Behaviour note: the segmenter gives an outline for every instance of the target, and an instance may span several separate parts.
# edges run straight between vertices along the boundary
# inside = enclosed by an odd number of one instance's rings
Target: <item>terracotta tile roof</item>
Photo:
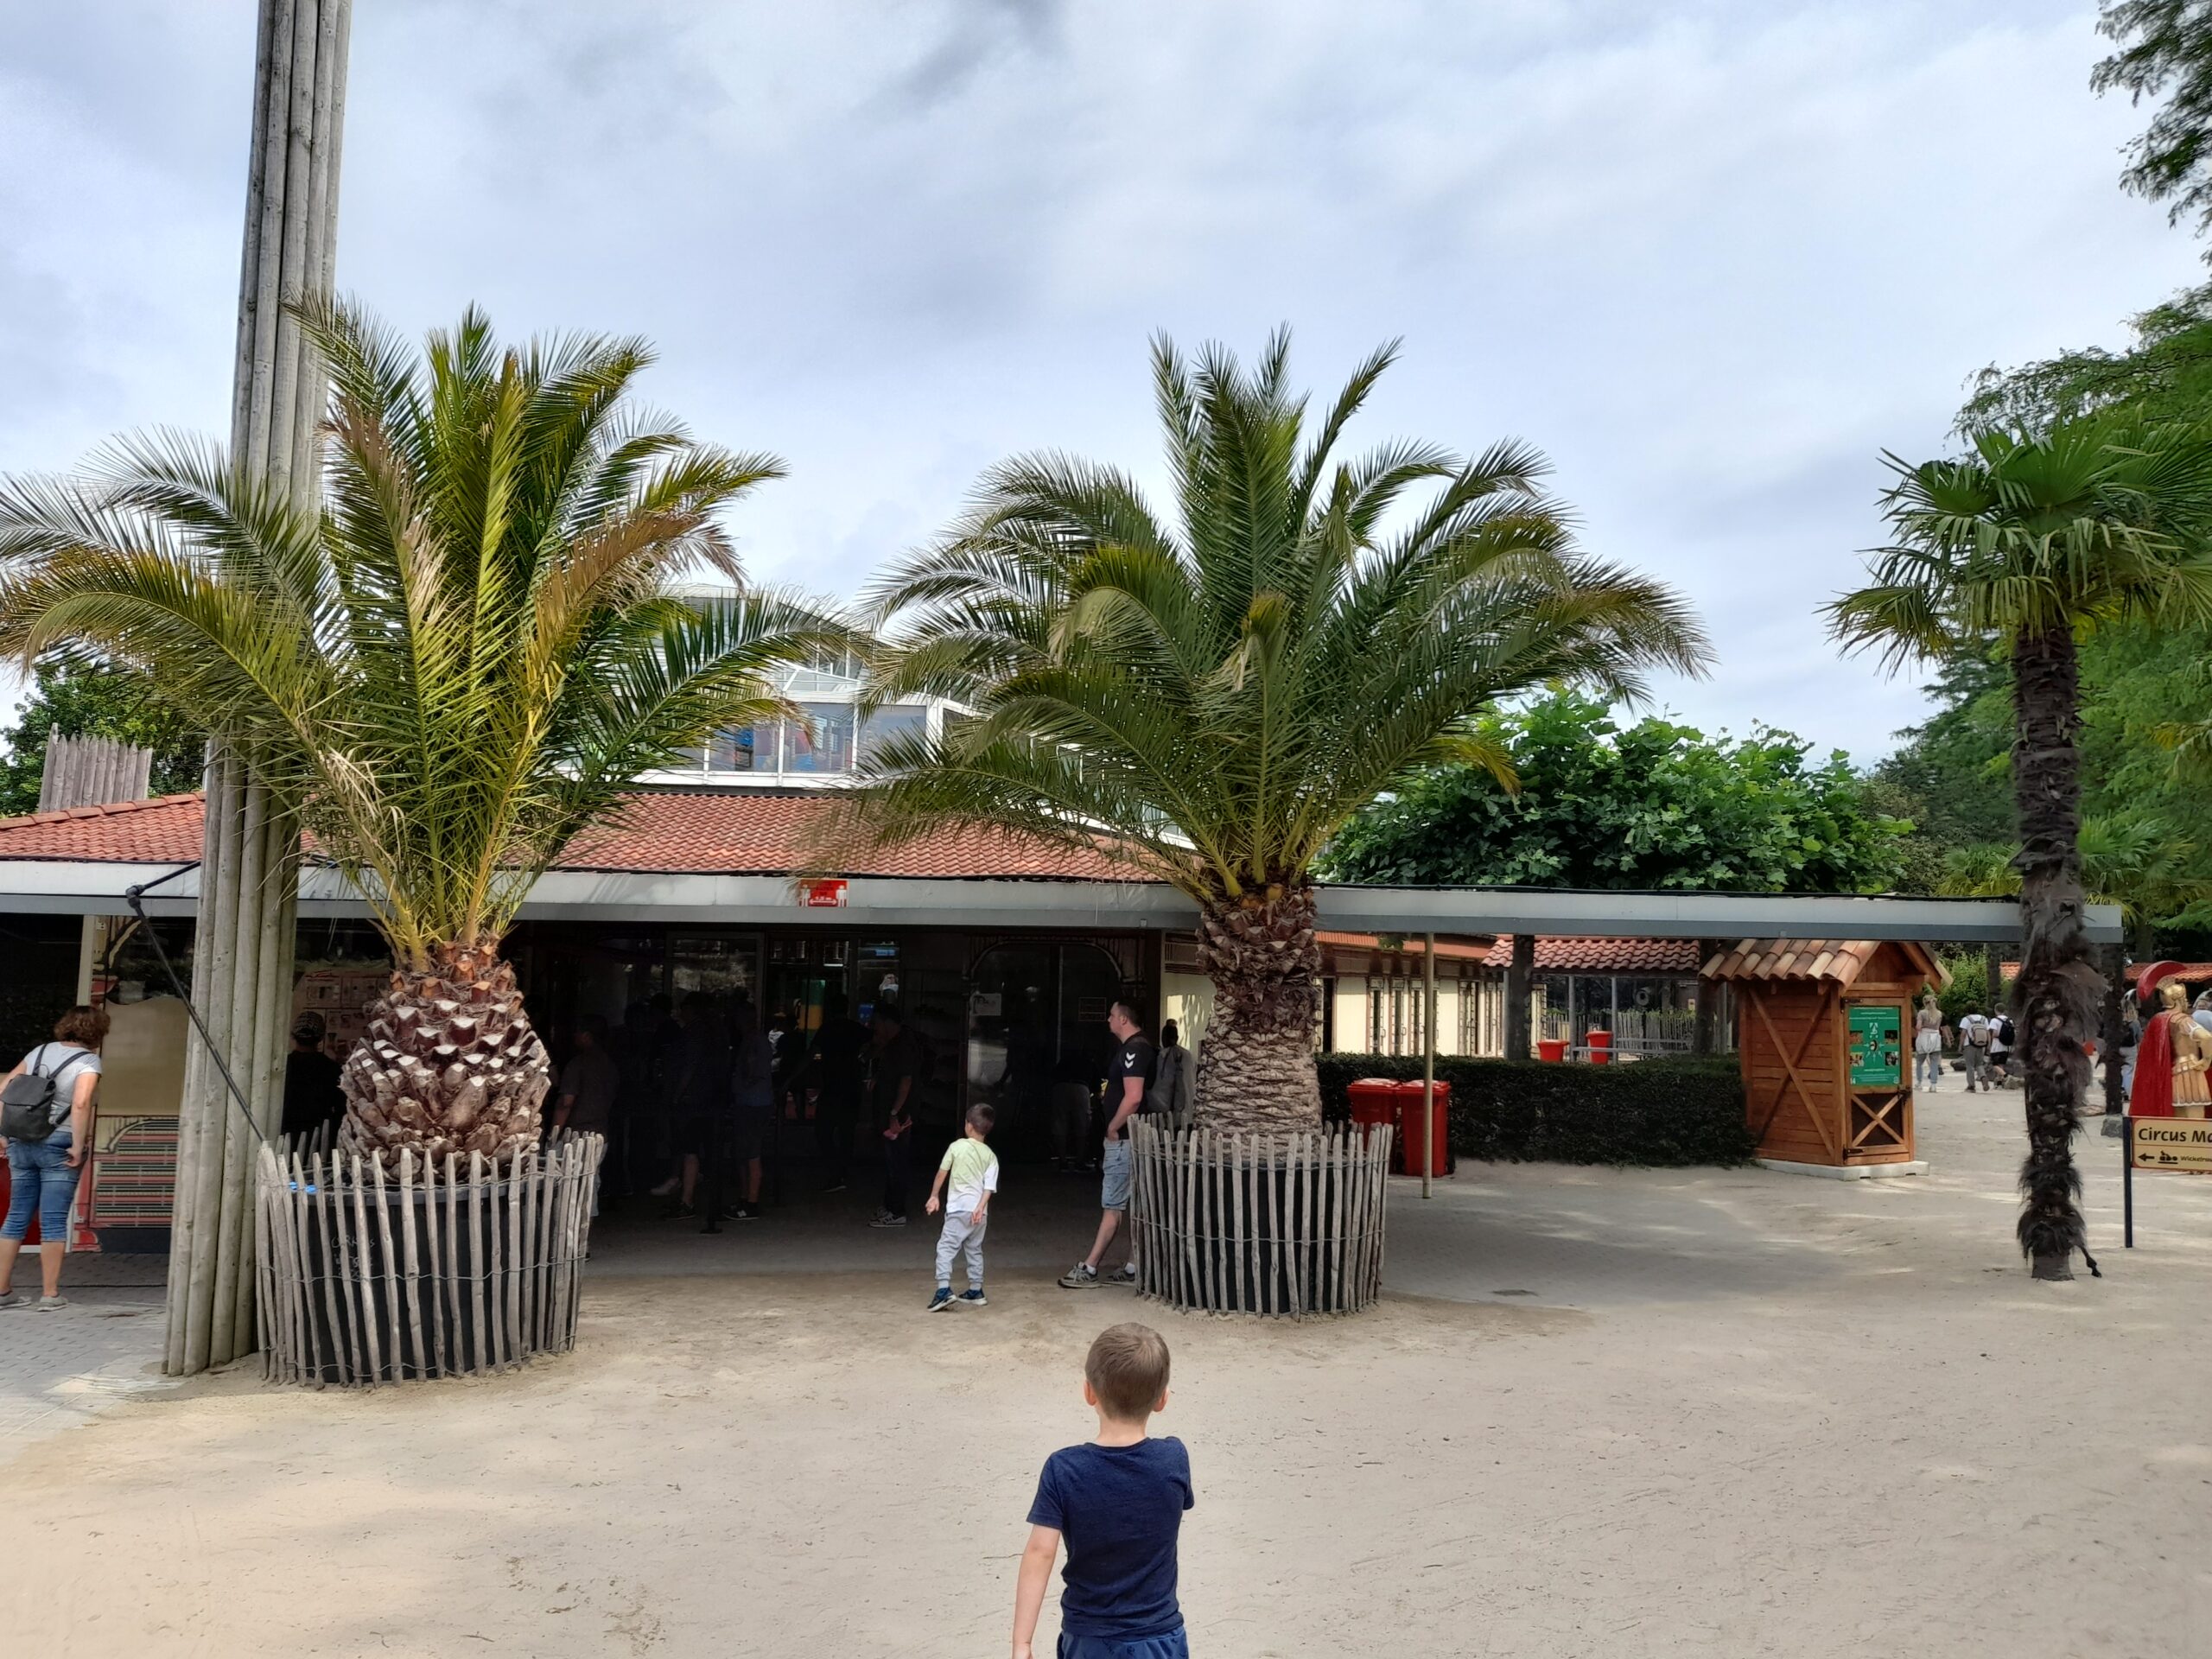
[[[828,795],[776,795],[734,791],[641,791],[629,798],[623,817],[579,838],[559,868],[598,872],[783,875],[806,868],[810,839],[837,804]],[[203,800],[194,794],[0,819],[0,859],[111,862],[188,862],[201,855]],[[1127,880],[1138,878],[1102,853],[1071,853],[983,830],[950,833],[894,852],[840,860],[839,874],[861,876]]]
[[[1883,947],[1882,942],[1803,939],[1746,939],[1713,957],[1701,969],[1706,977],[1732,981],[1786,980],[1832,981],[1847,986],[1855,982]],[[1940,985],[1948,985],[1950,977],[1931,954],[1917,944],[1901,943],[1897,947],[1912,959],[1916,967]]]
[[[1624,938],[1556,938],[1537,937],[1535,971],[1553,974],[1694,975],[1699,968],[1695,940]],[[1501,936],[1486,954],[1485,965],[1503,969],[1510,966],[1513,937]]]
[[[183,862],[199,859],[202,847],[203,799],[197,793],[156,798],[149,800],[68,809],[0,820],[0,860],[39,860],[104,862]]]

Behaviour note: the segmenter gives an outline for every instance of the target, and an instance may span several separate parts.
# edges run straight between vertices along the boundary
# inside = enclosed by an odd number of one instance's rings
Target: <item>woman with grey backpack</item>
[[[15,1267],[33,1214],[40,1217],[42,1291],[35,1306],[49,1311],[67,1306],[59,1288],[71,1206],[91,1143],[92,1103],[102,1067],[99,1052],[111,1024],[105,1011],[81,1004],[67,1012],[54,1027],[54,1040],[34,1048],[0,1083],[0,1141],[4,1141],[11,1183],[7,1217],[0,1228],[0,1309],[30,1306],[34,1298],[12,1287]]]

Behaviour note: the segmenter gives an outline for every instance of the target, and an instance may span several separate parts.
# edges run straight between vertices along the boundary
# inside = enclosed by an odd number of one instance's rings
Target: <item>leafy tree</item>
[[[1459,766],[1427,770],[1354,817],[1331,844],[1322,867],[1331,879],[1357,881],[1746,892],[1873,892],[1891,889],[1902,874],[1904,823],[1872,813],[1843,754],[1813,765],[1805,742],[1765,727],[1742,739],[1710,738],[1694,728],[1654,716],[1621,726],[1600,700],[1559,690],[1519,711],[1488,714],[1477,722],[1478,735],[1503,757],[1518,787],[1509,787],[1491,768]]]
[[[836,636],[785,599],[753,591],[711,606],[686,602],[671,584],[701,565],[736,574],[718,511],[780,470],[772,458],[713,449],[633,410],[627,393],[651,356],[642,342],[570,336],[503,350],[474,308],[452,333],[433,333],[419,359],[350,305],[299,307],[298,318],[333,375],[321,507],[303,512],[212,446],[169,435],[119,442],[96,471],[75,480],[16,480],[0,490],[0,644],[29,658],[119,662],[149,675],[256,770],[366,900],[397,968],[345,1071],[346,1144],[381,1156],[404,1147],[505,1157],[535,1144],[549,1068],[499,946],[523,895],[576,835],[614,810],[628,781],[720,728],[778,713],[763,677]]]
[[[1314,937],[1313,866],[1322,849],[1358,809],[1425,767],[1454,762],[1506,766],[1478,717],[1497,698],[1558,680],[1629,695],[1653,665],[1697,672],[1707,656],[1697,623],[1669,589],[1575,550],[1533,449],[1503,442],[1467,461],[1427,443],[1397,442],[1351,461],[1335,458],[1343,434],[1395,354],[1387,346],[1363,364],[1315,425],[1287,377],[1287,335],[1278,334],[1250,369],[1217,346],[1188,362],[1163,340],[1152,363],[1176,515],[1161,518],[1123,472],[1050,453],[1004,461],[984,474],[976,504],[939,542],[888,571],[874,594],[895,641],[875,671],[871,696],[946,693],[977,713],[938,743],[915,737],[885,745],[854,804],[880,844],[916,839],[957,824],[992,824],[1070,846],[1108,846],[1129,866],[1177,885],[1199,905],[1199,959],[1217,989],[1197,1081],[1200,1116],[1225,1128],[1313,1128],[1320,1119],[1313,1051],[1320,956]]]
[[[2091,82],[2098,92],[2124,89],[2134,103],[2164,99],[2147,130],[2126,148],[2131,162],[2121,176],[2124,188],[2151,200],[2168,202],[2170,223],[2194,216],[2201,231],[2212,226],[2212,0],[2101,0],[2098,29],[2121,48],[2097,64]]]
[[[2022,1173],[2021,1245],[2037,1279],[2070,1278],[2070,1254],[2084,1242],[2072,1147],[2088,1067],[2082,1043],[2091,1033],[2101,984],[2084,930],[2081,852],[2078,635],[2118,621],[2202,626],[2212,621],[2212,556],[2194,531],[2212,493],[2212,445],[2193,428],[2136,427],[2108,416],[2062,423],[2040,435],[1978,434],[1966,456],[1913,465],[1887,456],[1897,480],[1884,499],[1895,542],[1874,556],[1872,582],[1829,607],[1833,630],[1849,647],[1874,646],[1891,666],[1957,655],[1967,644],[1994,638],[2010,656],[2015,729],[2012,766],[2018,825],[2024,963],[2016,991],[2024,1054],[2029,1152]]]
[[[34,670],[34,684],[12,727],[0,736],[0,817],[35,811],[40,798],[47,741],[49,735],[108,738],[152,750],[151,790],[156,795],[188,791],[200,786],[206,735],[184,714],[160,695],[151,679],[131,670],[97,664],[72,665],[59,660],[40,662]]]

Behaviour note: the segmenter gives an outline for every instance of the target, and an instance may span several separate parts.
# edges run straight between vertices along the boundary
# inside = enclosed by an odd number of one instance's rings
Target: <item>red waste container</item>
[[[1417,1176],[1421,1173],[1420,1147],[1424,1087],[1418,1080],[1395,1084],[1399,1133],[1394,1153],[1395,1173]],[[1432,1125],[1430,1174],[1439,1176],[1452,1173],[1453,1164],[1449,1139],[1449,1084],[1440,1079],[1434,1083],[1433,1121]]]
[[[1567,1045],[1566,1039],[1538,1039],[1535,1046],[1539,1060],[1543,1062],[1560,1063],[1565,1059]]]
[[[1398,1084],[1392,1079],[1366,1078],[1354,1081],[1348,1085],[1351,1122],[1363,1130],[1380,1125],[1395,1125]]]
[[[1606,1030],[1592,1029],[1586,1033],[1590,1064],[1597,1065],[1609,1064],[1611,1058],[1611,1047],[1612,1033]]]

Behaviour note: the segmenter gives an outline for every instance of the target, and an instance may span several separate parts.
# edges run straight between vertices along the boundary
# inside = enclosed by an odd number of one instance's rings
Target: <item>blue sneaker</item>
[[[953,1306],[955,1300],[950,1286],[940,1286],[935,1292],[925,1310],[930,1312],[944,1311]]]
[[[988,1306],[988,1300],[981,1288],[971,1288],[959,1296],[957,1300],[964,1306],[974,1307]]]

